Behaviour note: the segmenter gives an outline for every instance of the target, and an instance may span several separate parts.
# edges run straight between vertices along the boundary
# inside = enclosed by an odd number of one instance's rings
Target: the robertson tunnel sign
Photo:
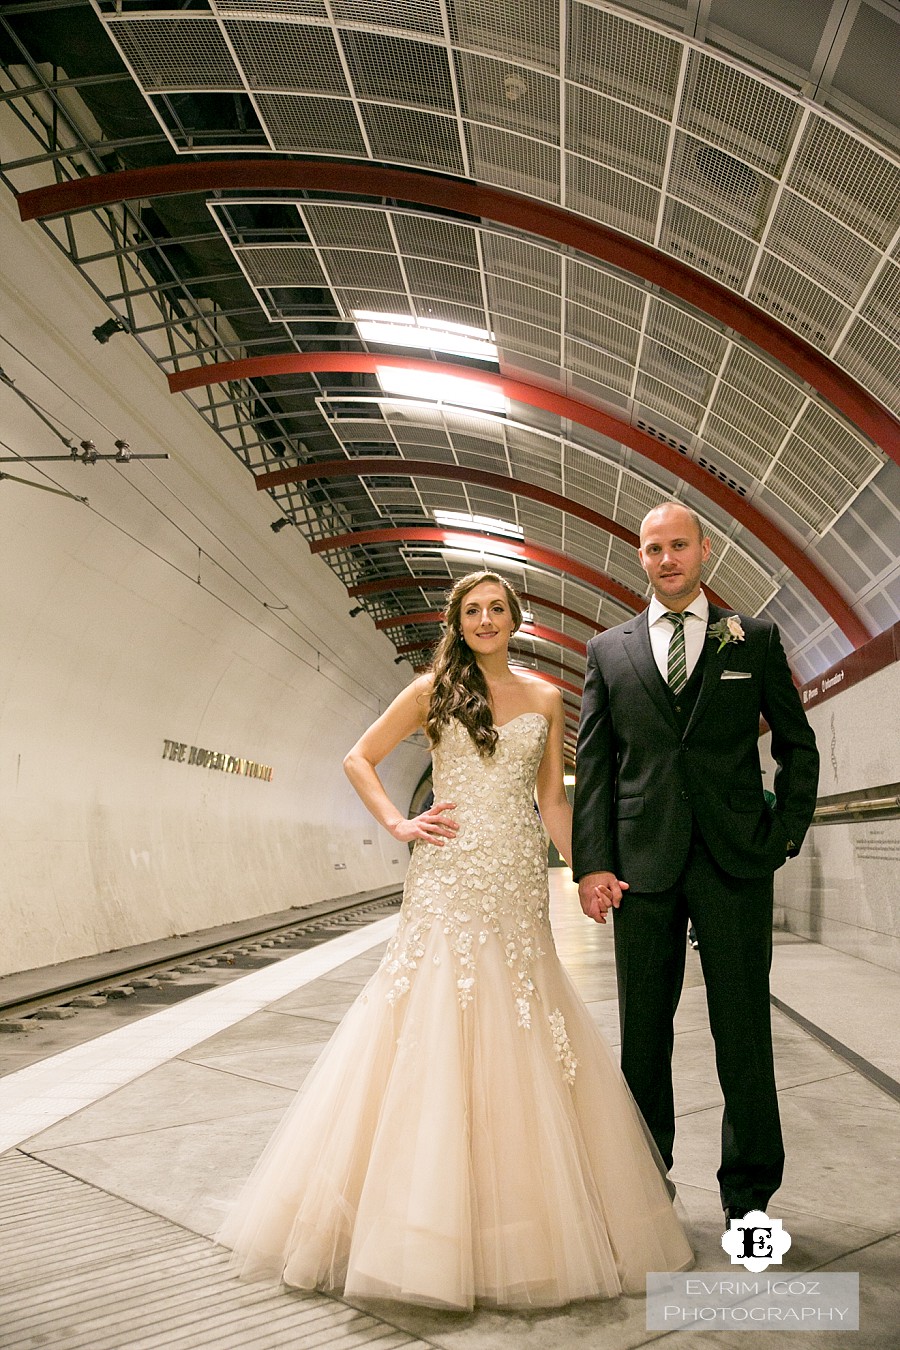
[[[269,782],[273,780],[273,767],[223,752],[215,751],[164,738],[163,759],[250,777]]]

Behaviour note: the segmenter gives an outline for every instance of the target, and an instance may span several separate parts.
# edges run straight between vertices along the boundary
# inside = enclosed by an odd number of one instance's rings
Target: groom
[[[654,592],[648,610],[590,640],[577,757],[572,866],[584,912],[601,924],[612,907],[622,1041],[622,1070],[667,1166],[671,1168],[675,1126],[671,1071],[673,1019],[682,988],[688,919],[696,929],[724,1108],[719,1188],[726,1221],[765,1207],[781,1181],[784,1158],[774,1078],[768,984],[772,947],[773,873],[800,848],[815,807],[819,757],[774,624],[731,614],[710,604],[699,582],[711,546],[694,511],[672,501],[651,510],[641,524],[639,557]],[[771,809],[764,798],[758,749],[760,714],[772,729],[776,803]]]

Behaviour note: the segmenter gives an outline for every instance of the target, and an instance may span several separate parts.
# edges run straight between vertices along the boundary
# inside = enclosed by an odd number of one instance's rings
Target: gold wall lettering
[[[186,763],[206,768],[255,778],[268,782],[273,781],[273,767],[221,752],[217,752],[171,740],[165,738],[162,758],[167,760]]]

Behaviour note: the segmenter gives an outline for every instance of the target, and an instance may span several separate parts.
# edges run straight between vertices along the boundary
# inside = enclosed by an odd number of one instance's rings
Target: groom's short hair
[[[697,530],[698,539],[702,541],[705,536],[704,526],[697,512],[685,503],[670,498],[656,505],[647,512],[641,521],[639,529],[639,536],[643,535],[644,527],[651,516],[670,508],[678,508],[687,513]]]

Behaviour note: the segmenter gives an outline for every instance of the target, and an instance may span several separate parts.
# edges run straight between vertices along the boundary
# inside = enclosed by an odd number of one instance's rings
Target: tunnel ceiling
[[[3,99],[35,138],[30,155],[2,162],[4,180],[61,247],[178,389],[209,365],[184,393],[222,440],[272,496],[274,517],[297,527],[415,666],[427,662],[447,581],[482,563],[501,568],[527,596],[532,619],[517,641],[518,658],[559,684],[575,719],[587,638],[641,607],[647,594],[634,537],[644,511],[674,493],[700,512],[714,541],[709,586],[728,607],[777,619],[798,677],[809,678],[900,616],[900,6],[880,0],[709,0],[621,5],[552,0],[190,0],[179,6],[117,0],[93,4],[7,3],[0,14]],[[397,363],[457,379],[436,396],[409,383],[396,393]],[[361,328],[364,315],[391,317],[401,332]],[[492,407],[463,407],[475,388]]]

